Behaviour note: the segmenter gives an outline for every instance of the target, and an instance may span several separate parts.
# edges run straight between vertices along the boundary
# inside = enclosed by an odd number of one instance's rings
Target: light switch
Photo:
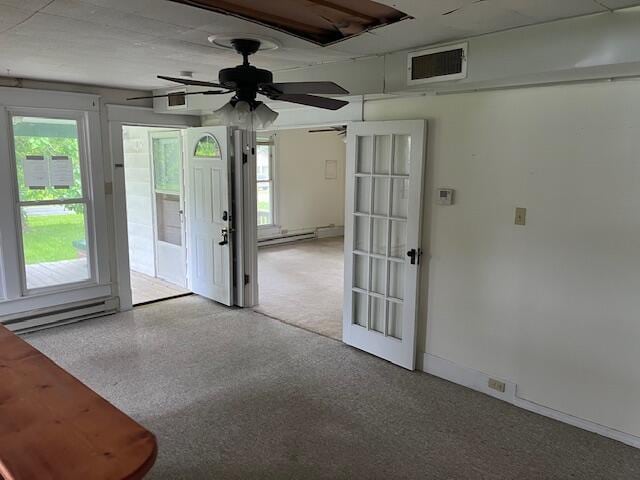
[[[518,225],[522,226],[526,225],[526,217],[527,209],[525,208],[517,207],[516,209],[515,220],[515,224]]]

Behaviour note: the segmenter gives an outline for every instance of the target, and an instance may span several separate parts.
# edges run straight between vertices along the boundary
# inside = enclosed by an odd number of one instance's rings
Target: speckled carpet
[[[412,373],[325,337],[271,319],[249,310],[228,309],[193,295],[139,308],[130,312],[26,335],[25,339],[156,434],[159,442],[159,459],[147,478],[168,480],[189,479],[529,479],[630,480],[640,478],[640,450],[519,409],[506,403],[422,373]]]

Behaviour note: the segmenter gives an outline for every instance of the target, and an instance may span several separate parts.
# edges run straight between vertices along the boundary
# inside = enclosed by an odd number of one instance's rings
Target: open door
[[[421,231],[423,178],[426,141],[426,120],[411,121],[365,122],[353,123],[348,127],[347,150],[345,240],[345,298],[343,320],[343,342],[368,352],[411,370],[415,369],[417,310]]]
[[[183,213],[184,209],[183,194],[183,157],[182,136],[179,130],[149,132],[151,148],[153,186],[155,245],[155,253],[156,277],[182,287],[186,287],[186,264]]]
[[[187,226],[187,274],[191,291],[200,295],[230,306],[233,302],[231,213],[229,166],[230,165],[229,132],[228,127],[203,127],[187,129],[187,167],[186,196]]]

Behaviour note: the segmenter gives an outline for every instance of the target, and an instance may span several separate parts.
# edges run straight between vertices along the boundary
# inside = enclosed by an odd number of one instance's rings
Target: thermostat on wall
[[[441,188],[437,190],[437,205],[453,205],[454,190],[445,188]]]

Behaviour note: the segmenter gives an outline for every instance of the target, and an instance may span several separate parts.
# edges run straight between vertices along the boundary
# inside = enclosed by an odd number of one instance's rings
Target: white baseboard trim
[[[556,420],[621,442],[640,449],[640,437],[624,432],[541,405],[519,397],[517,390],[517,384],[457,364],[453,362],[431,354],[425,353],[418,356],[417,368],[424,372],[480,392],[527,410]],[[489,379],[496,379],[505,383],[505,392],[499,392],[488,387]]]

